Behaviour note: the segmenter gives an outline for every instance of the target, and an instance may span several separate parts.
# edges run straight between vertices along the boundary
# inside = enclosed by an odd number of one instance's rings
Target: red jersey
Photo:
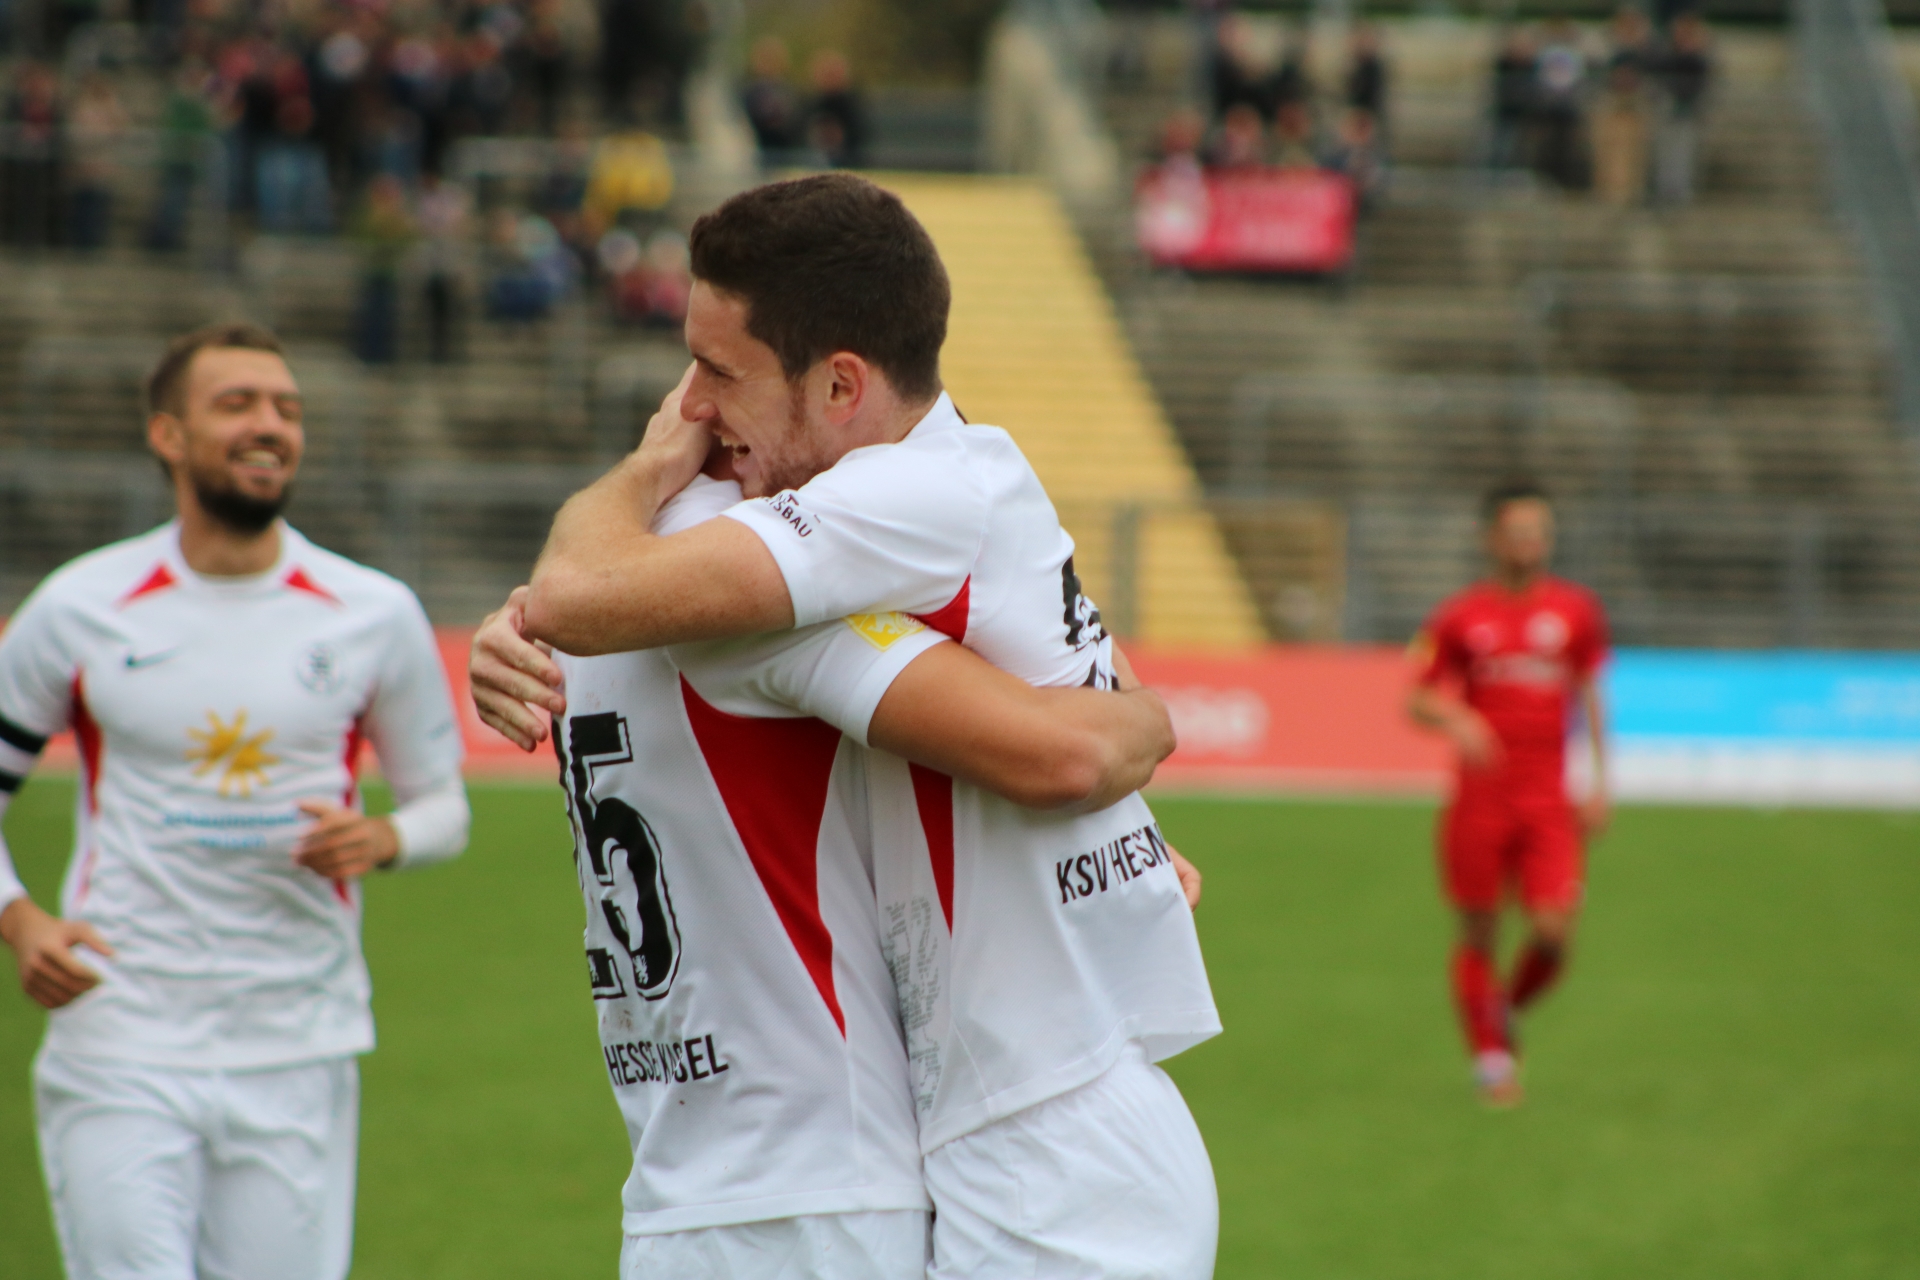
[[[1597,598],[1587,588],[1545,575],[1517,595],[1492,582],[1479,582],[1443,602],[1415,640],[1412,651],[1420,684],[1459,683],[1466,703],[1485,718],[1505,749],[1505,765],[1489,772],[1461,770],[1461,788],[1491,785],[1504,791],[1557,796],[1564,795],[1564,755],[1576,691],[1594,674],[1607,653],[1605,617]]]

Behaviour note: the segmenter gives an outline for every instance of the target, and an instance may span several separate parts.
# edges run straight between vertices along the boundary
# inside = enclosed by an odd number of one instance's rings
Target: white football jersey
[[[1220,1029],[1190,912],[1152,813],[1137,794],[1099,813],[1071,816],[1036,812],[921,767],[870,751],[870,799],[881,925],[908,1041],[923,1151],[1096,1078],[1135,1040],[1157,1061],[1218,1033]],[[1071,542],[1032,468],[1004,430],[965,423],[945,395],[901,443],[858,449],[801,488],[742,504],[727,513],[758,533],[782,568],[800,627],[847,614],[893,611],[914,615],[1035,686],[1113,687],[1112,643],[1074,573]]]
[[[605,1068],[628,1127],[634,1160],[623,1194],[625,1232],[655,1234],[798,1215],[927,1208],[892,983],[882,954],[864,828],[864,776],[840,729],[792,710],[802,701],[831,709],[860,736],[898,671],[942,638],[909,618],[867,618],[731,642],[583,658],[560,655],[568,705],[553,734],[576,840],[575,860],[586,909],[586,968],[598,1013]],[[669,533],[720,513],[738,499],[738,486],[701,479],[664,509],[655,527]]]
[[[113,959],[84,954],[104,978],[100,986],[50,1016],[47,1045],[62,1053],[189,1069],[252,1069],[362,1052],[373,1046],[368,977],[361,950],[359,889],[296,866],[293,847],[313,821],[296,808],[305,799],[357,807],[356,761],[369,742],[400,798],[457,785],[463,748],[430,624],[404,584],[316,546],[283,524],[281,557],[270,571],[244,579],[203,579],[180,556],[177,522],[75,559],[41,583],[0,637],[0,733],[28,761],[47,736],[72,728],[82,762],[74,851],[61,892],[61,914],[91,922],[116,950]]]

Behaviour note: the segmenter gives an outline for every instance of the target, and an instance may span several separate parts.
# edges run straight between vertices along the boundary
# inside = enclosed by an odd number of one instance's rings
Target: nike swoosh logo
[[[124,662],[126,668],[130,670],[139,669],[154,665],[164,661],[176,655],[180,650],[176,648],[153,654],[138,656],[130,652],[126,656]]]

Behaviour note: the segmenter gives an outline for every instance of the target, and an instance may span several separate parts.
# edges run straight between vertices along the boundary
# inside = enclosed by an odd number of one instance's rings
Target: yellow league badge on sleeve
[[[857,614],[847,616],[843,621],[878,650],[885,651],[902,638],[926,630],[925,625],[908,614],[890,612],[881,614]]]

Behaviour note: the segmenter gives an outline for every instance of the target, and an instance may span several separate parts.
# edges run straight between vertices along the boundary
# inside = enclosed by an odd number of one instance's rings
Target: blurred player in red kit
[[[1516,481],[1490,491],[1482,508],[1491,575],[1443,602],[1413,643],[1417,683],[1408,707],[1413,720],[1448,736],[1459,755],[1454,797],[1439,822],[1442,881],[1462,923],[1451,966],[1452,985],[1482,1097],[1491,1105],[1512,1106],[1522,1100],[1510,1014],[1524,1010],[1550,988],[1562,970],[1583,891],[1583,843],[1605,827],[1608,817],[1602,716],[1596,676],[1608,648],[1604,613],[1591,591],[1546,573],[1554,542],[1553,510],[1542,488]],[[1529,935],[1503,983],[1496,960],[1500,908],[1511,890],[1529,921]],[[1577,710],[1592,741],[1592,784],[1583,800],[1569,797],[1564,751]]]

